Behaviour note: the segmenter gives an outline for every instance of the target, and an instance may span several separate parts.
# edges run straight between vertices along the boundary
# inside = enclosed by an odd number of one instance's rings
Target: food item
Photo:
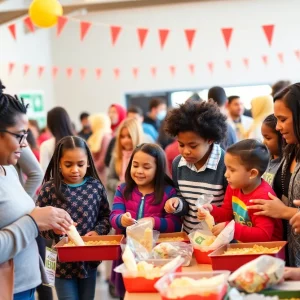
[[[123,261],[128,271],[134,272],[138,271],[138,268],[136,263],[135,258],[129,246],[127,245],[126,244],[125,250],[122,256]]]
[[[274,254],[280,251],[280,247],[276,247],[270,248],[258,245],[254,245],[253,247],[249,248],[231,248],[226,251],[225,251],[223,255],[230,255],[247,254]]]
[[[167,237],[159,238],[157,242],[159,243],[168,242],[179,242],[184,241],[184,238],[179,236],[177,237]]]
[[[115,240],[110,241],[106,241],[98,240],[96,241],[88,241],[84,242],[84,246],[92,246],[109,245],[119,245],[119,242]],[[69,241],[69,242],[63,245],[64,247],[77,246],[71,241]]]
[[[172,244],[168,243],[162,243],[153,248],[152,254],[153,253],[155,258],[160,258],[167,259],[174,256],[174,255],[176,256],[178,255],[177,252],[179,249],[178,247],[174,247]]]
[[[151,251],[153,247],[153,229],[151,228],[146,228],[144,232],[144,236],[143,237],[140,241],[141,244],[146,248],[148,252],[152,252]]]
[[[71,241],[77,246],[83,246],[85,245],[84,242],[78,232],[75,226],[73,225],[72,224],[67,232],[67,234]]]
[[[213,226],[214,228],[215,223],[214,218],[210,213],[210,212],[206,210],[205,214],[206,213],[205,223],[206,222],[209,229],[212,230]]]
[[[194,236],[193,237],[193,242],[198,245],[205,246],[209,246],[214,242],[216,238],[215,236],[211,236],[203,234],[199,232],[195,232]]]
[[[156,267],[152,264],[147,263],[146,261],[142,261],[137,264],[137,269],[138,273],[137,276],[139,277],[143,277],[149,279],[157,278],[162,276],[162,271],[160,267]]]

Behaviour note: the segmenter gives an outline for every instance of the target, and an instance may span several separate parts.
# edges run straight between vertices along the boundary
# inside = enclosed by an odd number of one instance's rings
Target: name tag
[[[57,251],[53,249],[46,247],[45,264],[45,270],[49,283],[46,285],[54,287],[55,283],[56,266],[57,258]]]

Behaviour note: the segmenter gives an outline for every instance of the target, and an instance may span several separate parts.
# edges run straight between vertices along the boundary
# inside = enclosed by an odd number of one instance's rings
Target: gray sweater
[[[13,166],[5,166],[6,176],[0,176],[0,263],[6,262],[13,257],[15,271],[14,286],[14,293],[18,293],[38,286],[41,282],[41,277],[38,248],[35,239],[38,234],[38,230],[34,222],[30,217],[25,215],[30,213],[35,207],[34,203],[28,194],[24,190],[20,182],[16,171]]]

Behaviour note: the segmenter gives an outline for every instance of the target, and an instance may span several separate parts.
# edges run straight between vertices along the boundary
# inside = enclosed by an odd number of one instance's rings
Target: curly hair
[[[178,135],[178,133],[183,132],[191,131],[195,133],[201,137],[206,140],[212,140],[217,143],[219,143],[226,137],[227,129],[226,116],[222,114],[219,108],[215,103],[211,102],[201,102],[189,101],[169,111],[165,120],[164,130],[170,135],[174,137]]]

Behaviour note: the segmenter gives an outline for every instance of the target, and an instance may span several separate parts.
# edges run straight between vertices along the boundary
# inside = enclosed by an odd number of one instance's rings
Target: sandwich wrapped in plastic
[[[184,261],[183,266],[189,266],[192,258],[193,252],[193,245],[182,242],[164,242],[154,247],[151,253],[151,258],[158,259],[171,259],[176,258],[179,254],[183,259],[184,257]]]
[[[269,288],[279,283],[283,277],[285,264],[283,260],[270,256],[266,255],[262,255],[256,259],[244,265],[234,272],[229,278],[229,282],[231,286],[235,287],[239,290],[244,292],[251,293],[259,292],[267,288]]]
[[[196,206],[198,210],[201,210],[201,212],[206,214],[206,217],[204,221],[202,221],[203,226],[203,230],[207,230],[207,228],[210,232],[215,224],[214,218],[213,217],[207,209],[203,208],[203,205],[208,204],[209,204],[213,201],[214,197],[211,195],[203,194],[198,198],[196,202]]]

